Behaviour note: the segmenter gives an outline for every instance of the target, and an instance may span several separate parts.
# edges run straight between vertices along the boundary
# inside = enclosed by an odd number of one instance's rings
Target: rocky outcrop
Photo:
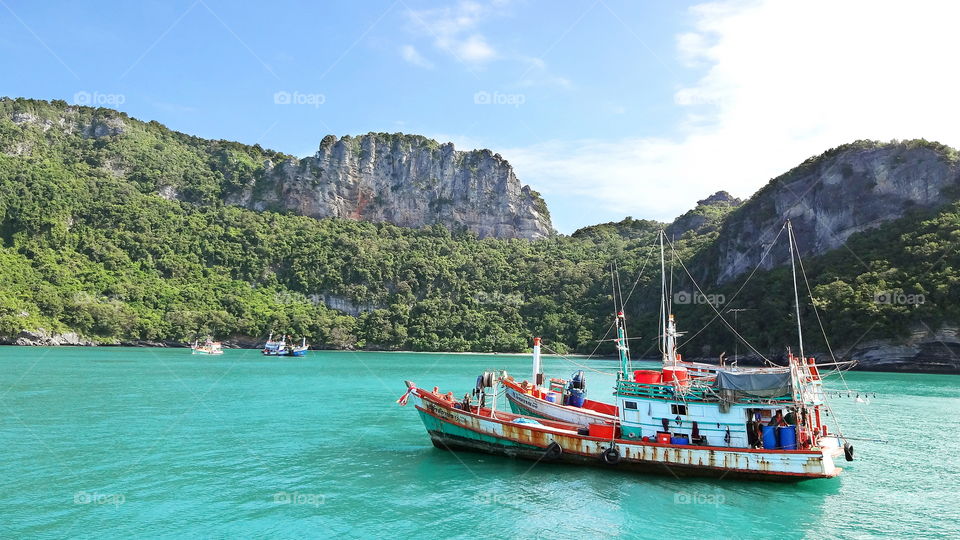
[[[93,341],[86,339],[75,333],[69,332],[62,334],[48,331],[42,328],[32,331],[22,331],[15,336],[10,337],[0,338],[0,343],[7,344],[25,346],[91,346],[96,344]]]
[[[914,330],[913,335],[905,341],[877,340],[866,341],[859,344],[845,355],[857,361],[857,369],[880,371],[946,373],[960,373],[960,340],[957,327],[945,327],[933,332],[924,327]]]
[[[960,341],[956,327],[946,327],[932,333],[925,328],[917,331],[907,340],[882,339],[870,340],[859,343],[851,349],[834,351],[839,362],[853,361],[853,370],[916,373],[960,374]],[[760,358],[749,354],[739,356],[738,364],[745,366],[763,366],[767,364]],[[808,355],[817,358],[818,362],[827,363],[831,361],[828,351],[807,351]],[[690,358],[695,361],[716,364],[719,360],[714,357]],[[779,365],[787,365],[786,357],[773,355],[770,360]],[[727,356],[726,361],[730,362],[731,358]]]
[[[960,182],[960,168],[956,151],[941,145],[924,141],[881,143],[862,141],[828,151],[774,180],[726,218],[708,261],[715,270],[714,280],[722,284],[754,268],[787,219],[792,221],[801,255],[817,255],[839,247],[853,234],[902,217],[911,209],[934,208],[955,199]],[[784,242],[784,249],[772,249],[762,267],[767,269],[789,262],[789,252]]]
[[[728,213],[742,204],[742,200],[731,195],[725,191],[719,191],[709,197],[697,202],[697,206],[674,220],[665,230],[668,237],[673,238],[679,238],[689,232],[696,234],[703,234],[716,228]]]
[[[267,161],[262,178],[255,184],[227,197],[227,202],[256,210],[285,210],[317,218],[334,217],[390,223],[407,227],[441,224],[455,231],[465,229],[484,237],[537,239],[554,233],[546,206],[538,193],[520,184],[509,163],[499,155],[487,150],[457,151],[451,143],[444,144],[419,136],[372,133],[358,137],[324,137],[316,156],[298,160],[292,159],[276,164]]]

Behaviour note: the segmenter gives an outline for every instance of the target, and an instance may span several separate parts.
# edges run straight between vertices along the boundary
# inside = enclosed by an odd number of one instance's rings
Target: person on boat
[[[775,416],[771,418],[771,422],[767,425],[777,427],[781,426],[785,426],[788,424],[784,420],[784,418],[781,411],[778,410]]]
[[[763,448],[763,430],[762,432],[763,424],[759,421],[754,422],[755,432],[754,436],[755,440],[755,448]]]
[[[788,425],[797,425],[797,416],[794,410],[790,410],[784,418],[785,423]]]

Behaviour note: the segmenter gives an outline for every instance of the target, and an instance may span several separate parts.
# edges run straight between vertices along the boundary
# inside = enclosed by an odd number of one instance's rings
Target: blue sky
[[[312,154],[325,134],[358,134],[375,131],[416,133],[454,142],[460,148],[490,147],[512,162],[520,179],[545,195],[558,229],[566,234],[581,226],[631,216],[669,220],[720,188],[744,197],[809,156],[856,138],[928,138],[958,145],[958,111],[948,105],[960,89],[949,69],[956,46],[950,8],[934,4],[910,8],[853,1],[839,8],[830,3],[597,1],[555,2],[525,0],[314,2],[225,2],[214,0],[155,2],[44,3],[0,0],[0,95],[101,103],[197,136],[252,142],[300,156]]]

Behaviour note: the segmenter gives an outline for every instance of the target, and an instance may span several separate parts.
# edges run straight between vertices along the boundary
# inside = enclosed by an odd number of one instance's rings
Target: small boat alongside
[[[290,356],[298,357],[302,357],[306,356],[306,352],[309,350],[309,346],[306,342],[306,338],[303,336],[301,344],[297,346],[293,346],[289,348],[289,352]]]
[[[214,341],[208,337],[202,346],[197,339],[191,346],[192,354],[217,355],[223,355],[222,343]]]
[[[618,422],[618,412],[615,405],[589,400],[584,397],[585,385],[583,372],[579,371],[573,375],[569,381],[558,379],[550,379],[550,385],[547,389],[542,386],[544,376],[540,369],[541,339],[535,337],[533,351],[533,368],[535,384],[526,381],[518,382],[511,377],[506,377],[501,381],[511,410],[518,414],[554,420],[585,426],[592,424],[614,424]]]

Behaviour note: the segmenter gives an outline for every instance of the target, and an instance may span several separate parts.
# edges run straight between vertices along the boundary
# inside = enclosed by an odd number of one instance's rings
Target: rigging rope
[[[604,334],[602,339],[598,341],[597,345],[593,351],[587,356],[587,359],[593,358],[600,346],[606,339],[612,329],[616,324],[616,312],[615,317]],[[630,291],[625,302],[629,301],[629,300],[637,286],[642,276],[649,259],[649,256],[644,262]]]
[[[855,363],[851,362],[846,370],[842,369],[835,355],[830,343],[812,293],[801,258],[797,248],[797,258],[801,271],[802,276],[812,304],[814,313],[832,361],[837,365],[836,373],[847,391],[850,391],[849,385],[843,375],[844,372],[853,368]],[[867,416],[863,412],[858,405],[856,409],[861,417],[875,432],[879,427]],[[848,440],[843,435],[840,427],[839,420],[837,420],[838,429],[838,433],[844,440]],[[832,409],[827,403],[827,407],[833,417],[837,418]]]
[[[586,369],[591,371],[605,375],[615,375],[619,370],[619,369],[615,372],[610,372],[598,370],[589,366],[584,365],[577,362],[564,355],[559,353],[545,345],[540,345],[550,354],[557,356],[562,359],[582,369]]]
[[[772,366],[777,366],[760,352],[749,342],[728,322],[711,302],[706,302],[716,314],[714,320],[718,318],[752,351],[766,362]],[[700,294],[706,297],[706,293],[702,289],[678,255],[677,257],[678,262]],[[672,242],[669,247],[676,253]]]
[[[784,224],[765,252],[762,254],[761,259],[745,281],[727,303],[729,305],[736,299],[753,277],[759,269],[777,241],[787,226]],[[704,326],[690,337],[685,340],[682,344],[678,345],[679,348],[684,346],[709,327],[717,318],[716,316],[710,320]]]

